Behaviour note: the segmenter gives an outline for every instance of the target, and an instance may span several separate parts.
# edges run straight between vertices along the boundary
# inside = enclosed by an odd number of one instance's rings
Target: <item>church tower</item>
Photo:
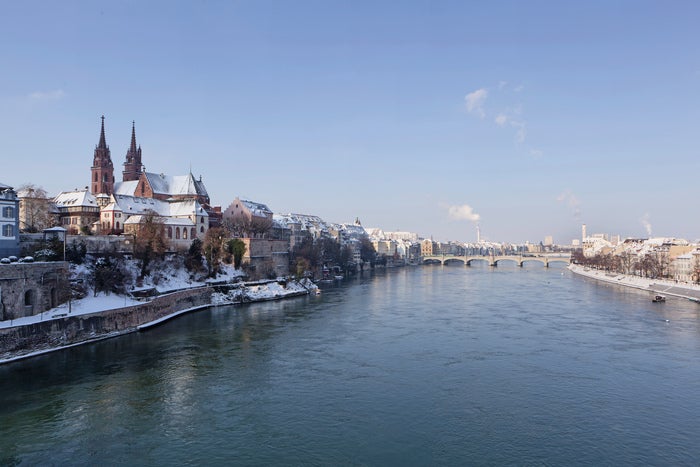
[[[109,148],[106,144],[104,125],[104,116],[102,116],[102,121],[100,139],[98,144],[94,152],[93,166],[91,168],[91,192],[93,195],[102,194],[112,195],[114,183],[113,166]]]
[[[143,172],[143,168],[141,156],[141,149],[139,145],[137,149],[135,133],[135,122],[132,122],[132,129],[131,144],[126,156],[126,162],[124,163],[123,182],[139,180],[141,173]]]

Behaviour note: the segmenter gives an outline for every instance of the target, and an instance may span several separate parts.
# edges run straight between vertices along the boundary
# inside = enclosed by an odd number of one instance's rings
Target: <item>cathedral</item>
[[[95,224],[95,232],[104,234],[136,233],[140,224],[150,215],[155,215],[163,221],[166,238],[177,246],[185,247],[195,238],[203,239],[211,223],[217,226],[221,218],[221,208],[210,206],[210,200],[202,179],[196,179],[191,173],[180,176],[172,176],[161,173],[146,172],[142,160],[142,149],[136,144],[135,122],[132,122],[131,144],[126,154],[121,181],[117,182],[114,177],[114,168],[109,147],[106,143],[104,117],[103,115],[99,141],[95,149],[91,171],[90,193],[94,196],[100,209],[100,219]]]

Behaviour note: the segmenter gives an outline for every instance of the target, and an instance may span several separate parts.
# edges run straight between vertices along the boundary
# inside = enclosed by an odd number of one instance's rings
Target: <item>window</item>
[[[202,217],[200,221],[202,223],[204,223],[204,218]]]
[[[25,306],[29,306],[33,305],[33,292],[32,290],[28,290],[25,292],[24,301]]]
[[[188,232],[187,228],[183,228],[183,239],[187,239],[188,237]]]
[[[5,237],[14,237],[14,226],[9,224],[5,225],[3,225],[2,230],[2,235]]]
[[[203,233],[204,233],[204,228],[202,225],[200,228],[200,232]]]
[[[191,237],[193,240],[196,236],[196,230],[195,228],[191,228]]]
[[[120,224],[117,220],[116,225],[116,229],[119,230],[120,228]]]
[[[179,227],[176,227],[175,236],[176,239],[180,239],[180,231]]]
[[[94,174],[94,180],[92,181],[97,182],[98,180],[98,176],[96,172]]]
[[[172,239],[173,233],[172,227],[169,226],[168,229],[168,234],[167,234],[169,239]]]
[[[2,213],[3,211],[3,217],[8,218],[14,218],[14,208],[12,207],[4,207]]]

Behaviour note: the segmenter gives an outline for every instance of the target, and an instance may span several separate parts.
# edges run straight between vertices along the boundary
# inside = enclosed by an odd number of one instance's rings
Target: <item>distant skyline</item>
[[[700,218],[697,214],[700,110],[700,6],[697,2],[607,1],[575,2],[542,1],[462,2],[302,2],[239,1],[143,2],[32,1],[4,3],[0,24],[0,152],[2,156],[1,183],[17,187],[28,182],[45,188],[51,195],[88,185],[93,152],[98,140],[102,114],[117,181],[130,143],[132,120],[147,172],[202,175],[213,204],[225,207],[237,196],[267,204],[274,212],[314,214],[330,222],[352,222],[358,216],[364,226],[415,232],[435,240],[476,241],[476,223],[485,241],[538,242],[551,235],[557,244],[580,238],[583,222],[591,233],[700,238]]]

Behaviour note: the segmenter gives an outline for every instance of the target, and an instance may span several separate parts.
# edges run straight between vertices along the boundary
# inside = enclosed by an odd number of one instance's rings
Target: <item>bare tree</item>
[[[240,238],[265,238],[266,234],[272,229],[273,221],[271,218],[258,216],[253,215],[249,217],[244,214],[240,214],[224,219],[223,224],[224,228],[228,231],[231,237]]]
[[[53,225],[53,217],[51,213],[51,202],[45,189],[30,183],[21,186],[18,190],[20,202],[20,230],[29,233],[39,232]]]
[[[134,256],[141,261],[141,278],[148,274],[148,267],[152,259],[165,256],[166,246],[164,238],[164,231],[163,218],[159,216],[156,212],[148,210],[144,215],[143,220],[139,225],[135,235]]]
[[[693,260],[693,264],[692,281],[695,283],[700,283],[700,255],[696,254],[693,254],[694,259]]]

